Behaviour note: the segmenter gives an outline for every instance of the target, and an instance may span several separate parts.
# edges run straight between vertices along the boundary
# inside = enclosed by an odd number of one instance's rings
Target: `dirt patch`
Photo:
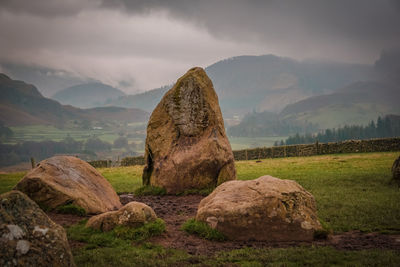
[[[370,233],[366,234],[359,231],[355,231],[334,235],[325,240],[319,240],[311,242],[271,242],[249,241],[233,241],[215,242],[202,239],[196,236],[190,235],[180,229],[183,223],[189,219],[195,217],[198,205],[203,197],[198,195],[180,196],[134,196],[130,194],[120,195],[121,203],[125,204],[131,201],[138,201],[146,204],[153,208],[158,217],[162,218],[166,224],[166,232],[162,235],[151,239],[150,241],[168,248],[182,249],[193,255],[213,255],[215,252],[242,248],[246,247],[259,248],[279,248],[297,246],[310,246],[314,245],[323,246],[331,246],[343,250],[380,249],[390,249],[400,251],[400,235],[387,235],[376,233]]]
[[[67,227],[77,223],[82,220],[91,217],[89,216],[84,217],[80,216],[71,214],[63,214],[52,212],[48,212],[47,214],[50,218],[52,220],[56,223],[63,226],[63,227]]]

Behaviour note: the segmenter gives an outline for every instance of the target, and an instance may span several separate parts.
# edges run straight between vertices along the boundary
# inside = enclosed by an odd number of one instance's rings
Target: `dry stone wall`
[[[328,154],[353,153],[370,152],[379,152],[400,151],[400,138],[382,138],[380,139],[358,140],[350,140],[341,142],[319,143],[309,144],[293,145],[273,147],[265,147],[232,151],[233,152],[235,160],[255,160],[269,158],[291,157],[302,156],[308,156]],[[121,160],[121,166],[144,165],[144,160],[143,156],[138,156],[136,157],[127,157]]]

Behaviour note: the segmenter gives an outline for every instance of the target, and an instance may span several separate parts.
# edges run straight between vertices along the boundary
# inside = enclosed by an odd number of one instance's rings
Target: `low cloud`
[[[3,0],[0,4],[0,34],[2,38],[0,45],[0,61],[43,66],[58,69],[99,80],[117,87],[124,84],[123,89],[130,93],[146,90],[174,82],[176,78],[192,66],[206,66],[226,57],[248,54],[273,54],[292,57],[297,59],[316,58],[372,64],[378,57],[382,49],[400,44],[400,1],[388,0],[377,1],[371,0],[332,1],[312,0],[297,1],[273,0],[261,1],[219,0],[215,1],[159,0],[68,0],[62,1],[40,0],[33,1],[13,0]],[[122,81],[135,81],[127,84]]]

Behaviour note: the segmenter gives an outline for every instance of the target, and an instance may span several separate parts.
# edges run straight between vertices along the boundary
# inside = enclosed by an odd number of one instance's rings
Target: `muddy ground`
[[[183,223],[196,215],[197,207],[203,196],[196,195],[182,196],[134,196],[130,194],[120,196],[122,205],[132,201],[137,201],[142,202],[152,207],[157,215],[165,221],[166,225],[166,232],[160,236],[154,237],[149,241],[166,247],[184,250],[193,255],[212,255],[220,251],[236,249],[247,247],[258,248],[277,248],[299,246],[331,246],[338,249],[343,250],[382,249],[390,249],[400,251],[400,235],[389,235],[377,233],[363,233],[359,231],[353,231],[339,234],[331,235],[326,239],[322,240],[316,240],[312,242],[271,242],[249,241],[230,241],[218,242],[205,240],[196,236],[190,235],[180,229]],[[56,222],[65,226],[71,225],[78,222],[83,217],[50,213],[49,216]]]

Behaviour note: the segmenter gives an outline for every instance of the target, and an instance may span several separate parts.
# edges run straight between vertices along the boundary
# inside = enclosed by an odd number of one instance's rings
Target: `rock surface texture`
[[[72,204],[82,207],[88,214],[97,214],[117,209],[122,207],[118,196],[108,181],[94,168],[90,164],[75,157],[67,156],[55,156],[41,162],[22,179],[15,187],[15,189],[22,191],[43,208],[51,210],[63,205]]]
[[[393,179],[400,187],[400,155],[394,162],[392,166],[392,171]]]
[[[64,228],[54,222],[41,210],[37,204],[30,199],[24,194],[18,191],[12,191],[1,195],[0,196],[0,266],[75,266]]]
[[[117,211],[113,211],[104,213],[90,218],[86,225],[88,227],[104,231],[109,231],[119,225],[131,227],[135,228],[143,225],[146,223],[151,222],[157,219],[156,215],[152,208],[143,203],[137,202],[130,202]]]
[[[167,192],[173,194],[182,192],[188,189],[200,189],[213,187],[226,181],[236,179],[236,172],[231,147],[225,132],[224,124],[217,97],[211,81],[203,69],[197,67],[191,69],[177,81],[173,88],[168,91],[153,112],[148,123],[145,151],[145,167],[143,173],[143,184],[156,186],[165,188]]]
[[[308,241],[313,239],[314,231],[321,228],[320,224],[317,218],[315,201],[313,196],[294,181],[290,180],[283,180],[269,176],[263,176],[257,179],[246,181],[229,181],[219,186],[208,196],[200,202],[195,220],[206,222],[213,228],[218,230],[230,239],[237,240],[290,241]]]

